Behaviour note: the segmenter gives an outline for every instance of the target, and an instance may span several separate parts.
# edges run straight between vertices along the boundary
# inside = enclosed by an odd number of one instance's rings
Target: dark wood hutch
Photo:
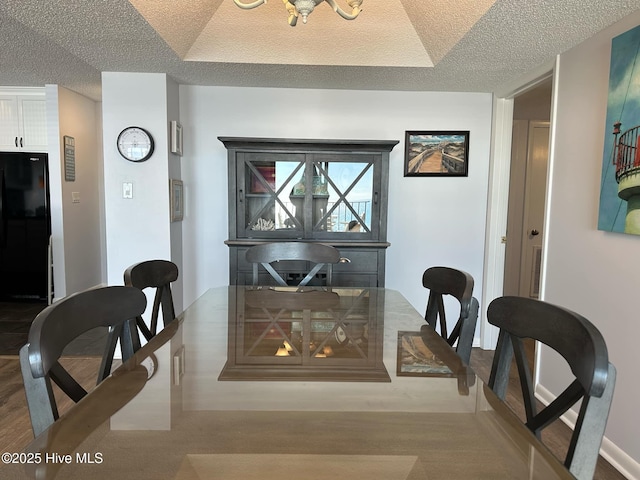
[[[360,286],[383,287],[385,282],[385,255],[387,246],[387,219],[389,164],[389,153],[399,141],[355,140],[318,140],[218,137],[228,150],[229,199],[229,238],[225,243],[229,246],[230,264],[230,284],[251,284],[252,267],[245,259],[246,248],[259,243],[278,241],[310,241],[326,243],[334,246],[351,262],[335,265],[333,273],[333,286]],[[302,272],[299,266],[281,262],[277,269],[293,282]],[[264,284],[271,283],[270,276],[265,272]]]

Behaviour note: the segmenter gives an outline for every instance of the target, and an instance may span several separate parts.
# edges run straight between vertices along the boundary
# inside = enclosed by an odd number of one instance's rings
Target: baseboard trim
[[[604,458],[617,470],[626,478],[632,480],[640,480],[640,463],[636,461],[604,435],[600,451],[600,455]],[[546,388],[538,384],[535,389],[535,397],[545,405],[550,404],[556,397]],[[573,430],[577,419],[577,412],[570,410],[559,418]]]

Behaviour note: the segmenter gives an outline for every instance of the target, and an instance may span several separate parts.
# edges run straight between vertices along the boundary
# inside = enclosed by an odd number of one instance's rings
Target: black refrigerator
[[[49,266],[48,251],[51,231],[47,153],[0,152],[0,300],[42,300],[47,299]]]

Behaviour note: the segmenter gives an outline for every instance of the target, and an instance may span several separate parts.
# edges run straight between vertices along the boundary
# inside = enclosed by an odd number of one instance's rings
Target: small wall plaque
[[[183,154],[183,131],[182,127],[180,123],[176,121],[170,121],[170,134],[171,152],[180,156],[184,155]]]
[[[68,136],[63,136],[64,144],[64,153],[65,175],[65,181],[75,181],[75,141],[74,137]]]

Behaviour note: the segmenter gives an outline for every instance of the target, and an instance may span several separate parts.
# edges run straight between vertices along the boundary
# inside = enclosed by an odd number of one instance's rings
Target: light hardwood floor
[[[18,359],[14,356],[0,356],[0,452],[19,452],[32,440],[32,433],[24,395]],[[63,363],[85,388],[91,388],[100,362],[98,357],[68,357],[63,359]],[[543,434],[543,440],[556,455],[564,457],[564,446],[568,444],[571,429],[559,423],[548,428]],[[486,351],[474,348],[471,359],[471,365],[481,379],[486,383],[488,379],[493,355],[493,351]],[[598,480],[615,480],[625,478],[608,463],[600,457],[594,478]],[[507,402],[514,411],[523,419],[524,415],[519,394],[519,385],[514,382],[509,388]],[[60,407],[61,414],[72,405],[71,401],[59,392],[56,392]]]

